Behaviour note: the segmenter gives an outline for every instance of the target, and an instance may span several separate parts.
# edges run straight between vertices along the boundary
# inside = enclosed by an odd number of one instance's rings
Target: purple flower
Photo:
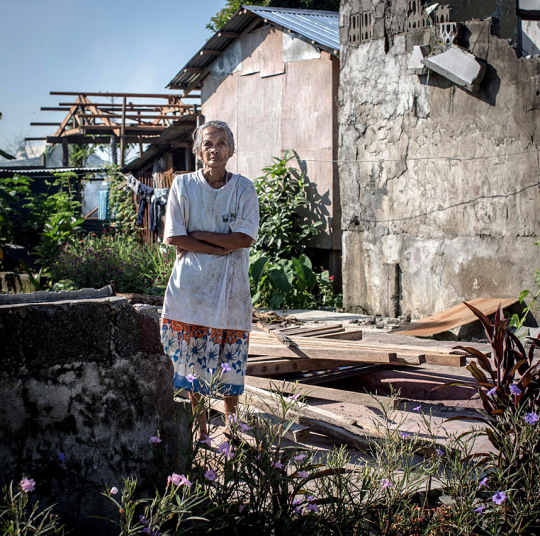
[[[283,464],[279,461],[276,461],[273,466],[276,469],[281,469],[283,468]]]
[[[241,504],[243,505],[239,505],[239,513],[242,513],[243,509],[244,511],[245,505]]]
[[[400,434],[401,438],[405,439],[411,436],[410,435],[410,434],[406,432],[400,432]]]
[[[497,389],[498,388],[494,387],[488,391],[487,394],[487,395],[492,396],[496,396]]]
[[[487,507],[483,506],[478,506],[480,507],[475,508],[473,511],[480,514],[483,514],[484,510]]]
[[[200,440],[200,442],[205,444],[209,447],[213,446],[212,445],[212,438],[208,437],[210,436],[205,436],[205,438]]]
[[[173,475],[168,476],[168,478],[167,482],[172,484],[176,486],[180,486],[185,485],[189,487],[192,485],[190,481],[183,475],[179,475],[175,473],[171,474]]]
[[[539,417],[537,413],[531,412],[532,413],[527,413],[524,418],[525,422],[528,424],[532,425],[539,421]]]
[[[308,478],[308,472],[306,471],[298,471],[297,473],[298,477],[303,478]]]
[[[116,495],[119,491],[117,487],[113,486],[110,490],[110,494],[112,495]]]
[[[223,363],[219,366],[221,366],[223,372],[230,372],[232,369],[229,363]]]
[[[300,454],[296,456],[295,455],[294,460],[301,462],[305,460],[307,456],[305,455],[307,454]]]
[[[390,480],[383,478],[381,481],[381,489],[389,488],[393,487],[393,485],[390,481]]]
[[[144,515],[140,515],[139,518],[140,523],[144,525],[148,525],[149,523],[149,522],[145,517]]]
[[[33,479],[29,479],[25,477],[20,481],[20,485],[23,492],[26,493],[30,492],[35,490],[35,480]]]
[[[301,395],[299,394],[295,394],[287,397],[287,401],[288,400],[295,402],[299,399]]]
[[[228,418],[228,421],[231,423],[236,424],[237,422],[237,418],[236,414],[230,414]]]
[[[510,392],[516,396],[518,396],[522,394],[522,391],[516,386],[512,384],[511,386],[510,384]]]
[[[204,473],[205,478],[210,481],[212,482],[213,481],[217,478],[217,474],[211,468]]]
[[[312,503],[308,503],[307,507],[306,508],[307,511],[318,512],[319,510],[316,504]]]
[[[498,505],[502,504],[506,499],[507,498],[505,492],[503,491],[493,494],[495,495],[492,497],[492,501]]]
[[[234,458],[234,453],[233,453],[229,444],[226,440],[225,442],[221,443],[218,448],[218,451],[226,457],[231,459]]]
[[[196,378],[195,375],[191,374],[189,374],[186,376],[186,380],[191,383],[193,383],[194,382]]]
[[[149,440],[149,442],[153,445],[157,445],[163,441],[157,436],[152,436]]]
[[[414,408],[413,409],[414,411],[419,412],[420,412],[421,406],[420,404],[419,406],[417,406]]]
[[[488,479],[488,477],[484,477],[479,483],[479,488],[485,487],[487,488],[489,487],[487,483]]]
[[[57,461],[59,461],[61,463],[65,463],[65,455],[61,452],[59,450]]]
[[[298,498],[296,499],[294,499],[292,503],[292,506],[298,506],[302,501],[302,499]]]
[[[251,430],[251,428],[248,424],[239,422],[238,426],[242,432],[246,432]]]
[[[436,448],[435,451],[436,452],[438,456],[442,456],[444,455],[444,451],[442,449],[438,448]]]

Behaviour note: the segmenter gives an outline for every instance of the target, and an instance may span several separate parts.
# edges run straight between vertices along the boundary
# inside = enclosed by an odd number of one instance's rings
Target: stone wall
[[[2,486],[12,480],[19,482],[23,475],[34,479],[40,503],[57,502],[57,508],[78,534],[106,533],[106,527],[95,519],[87,519],[88,515],[117,515],[102,494],[107,486],[123,487],[122,477],[136,476],[142,490],[152,494],[155,485],[162,486],[172,471],[182,472],[182,450],[187,447],[187,414],[184,406],[174,402],[171,363],[161,350],[156,319],[117,296],[45,303],[0,304],[0,344],[2,365],[0,371],[0,476]],[[162,440],[158,454],[148,440],[158,434]]]
[[[430,26],[408,30],[409,3],[404,0],[392,2],[361,1],[371,14],[372,39],[353,43],[349,39],[350,19],[359,1],[344,1],[340,16],[342,46],[339,101],[339,149],[342,210],[344,298],[346,309],[386,315],[410,314],[417,319],[465,300],[480,297],[517,297],[522,289],[532,287],[534,271],[540,268],[538,247],[533,246],[540,232],[539,199],[540,57],[519,57],[510,42],[495,35],[498,26],[490,19],[464,22],[457,43],[487,63],[487,70],[478,92],[466,90],[430,70],[422,75],[408,73],[408,59],[414,45],[441,46],[439,35]]]

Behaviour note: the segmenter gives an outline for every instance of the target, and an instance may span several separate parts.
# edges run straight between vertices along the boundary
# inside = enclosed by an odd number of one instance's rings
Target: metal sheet
[[[478,320],[476,316],[462,303],[413,323],[407,326],[397,329],[392,333],[399,333],[404,335],[417,336],[429,336],[444,332],[473,322]],[[494,314],[497,310],[500,304],[502,304],[503,309],[511,306],[519,301],[515,298],[480,298],[466,301],[487,316]]]

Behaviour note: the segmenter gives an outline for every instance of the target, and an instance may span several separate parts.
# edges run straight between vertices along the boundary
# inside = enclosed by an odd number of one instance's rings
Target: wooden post
[[[118,161],[117,156],[117,147],[116,136],[112,135],[110,139],[111,156],[111,160],[113,165],[117,165]]]
[[[69,167],[69,146],[66,138],[62,138],[62,163],[63,167]]]
[[[187,172],[191,171],[190,168],[190,151],[188,147],[187,147],[185,148],[184,149],[184,162],[185,160],[184,167],[185,171]]]
[[[121,132],[120,149],[121,153],[120,158],[120,167],[123,168],[125,160],[125,140],[126,106],[126,98],[124,95],[122,106],[122,117]]]

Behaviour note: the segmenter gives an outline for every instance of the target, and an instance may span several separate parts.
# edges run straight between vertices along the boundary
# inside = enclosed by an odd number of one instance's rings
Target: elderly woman
[[[165,244],[176,246],[178,254],[168,285],[163,305],[161,338],[165,351],[173,362],[175,388],[188,390],[193,408],[198,416],[199,435],[207,436],[206,415],[199,405],[213,378],[224,397],[226,422],[231,413],[235,413],[239,395],[243,393],[249,338],[252,321],[248,270],[249,266],[249,247],[258,237],[259,209],[255,186],[246,177],[228,172],[226,166],[235,149],[233,135],[226,122],[210,121],[197,128],[193,135],[194,141],[193,152],[202,162],[202,170],[175,177],[168,199],[164,237]]]

